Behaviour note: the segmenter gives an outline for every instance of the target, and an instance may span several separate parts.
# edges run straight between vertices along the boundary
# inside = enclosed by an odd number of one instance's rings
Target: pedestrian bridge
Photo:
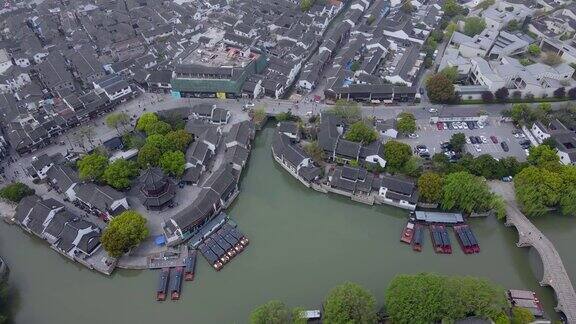
[[[513,226],[517,229],[519,236],[517,247],[533,247],[539,254],[543,264],[543,277],[539,284],[542,286],[550,286],[555,292],[557,299],[557,304],[555,310],[564,314],[568,323],[576,323],[576,294],[559,254],[550,240],[535,226],[531,222],[519,209],[515,199],[514,190],[511,183],[493,182],[490,185],[493,191],[501,195],[504,199],[506,203],[506,226]]]

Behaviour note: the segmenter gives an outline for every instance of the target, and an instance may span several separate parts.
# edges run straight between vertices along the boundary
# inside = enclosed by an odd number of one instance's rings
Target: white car
[[[480,145],[476,144],[474,145],[476,146],[474,146],[477,152],[481,152],[481,150]]]
[[[419,135],[414,133],[410,134],[409,133],[408,137],[413,139],[418,138],[419,138]]]
[[[255,104],[251,102],[247,103],[243,106],[246,108],[256,107],[255,106]]]
[[[462,123],[462,128],[465,129],[469,129],[468,125],[466,123]]]
[[[478,123],[478,127],[481,129],[483,129],[485,125],[482,123]]]
[[[520,138],[520,135],[517,133],[515,133],[514,136],[516,138]]]
[[[483,143],[487,143],[487,138],[484,136],[480,136],[480,138],[482,142]]]
[[[435,108],[429,108],[428,112],[429,111],[431,113],[436,113],[438,110]]]
[[[469,137],[466,137],[466,142],[467,144],[471,144],[471,141]]]
[[[524,151],[527,157],[529,154],[529,149],[525,149]]]

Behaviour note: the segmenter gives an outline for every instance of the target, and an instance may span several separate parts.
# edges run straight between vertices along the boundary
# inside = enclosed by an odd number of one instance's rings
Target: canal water
[[[345,198],[317,193],[304,187],[275,164],[271,156],[270,147],[273,129],[267,128],[257,137],[248,168],[243,179],[239,198],[228,211],[252,243],[247,249],[219,272],[214,271],[200,258],[195,282],[184,283],[181,301],[159,303],[154,300],[158,273],[150,271],[118,271],[109,278],[76,265],[51,250],[41,241],[25,234],[16,227],[0,222],[0,251],[11,267],[11,280],[18,292],[13,311],[16,324],[129,323],[189,322],[194,323],[245,323],[251,310],[256,306],[272,299],[282,300],[289,305],[313,309],[319,308],[324,297],[332,287],[345,281],[357,282],[370,289],[381,303],[388,283],[396,274],[428,272],[486,277],[507,288],[533,289],[540,295],[549,314],[554,304],[552,290],[538,287],[532,268],[539,266],[530,250],[515,248],[516,233],[494,219],[478,219],[470,222],[482,248],[479,255],[464,255],[456,245],[453,255],[434,255],[427,233],[423,253],[416,253],[398,241],[408,213],[399,209],[383,206],[372,207],[352,202]],[[572,244],[576,231],[575,220],[555,217],[537,222],[558,246],[574,282],[576,264]],[[452,242],[457,243],[451,231]]]

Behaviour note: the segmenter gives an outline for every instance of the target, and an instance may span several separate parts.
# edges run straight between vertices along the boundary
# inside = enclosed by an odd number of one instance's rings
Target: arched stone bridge
[[[519,236],[517,247],[532,247],[539,253],[543,266],[543,277],[539,284],[542,286],[550,286],[555,292],[558,303],[555,308],[556,311],[563,313],[569,323],[576,323],[576,293],[559,254],[550,240],[535,226],[531,222],[519,209],[516,201],[513,187],[511,183],[495,182],[491,182],[490,185],[493,191],[502,196],[506,203],[506,226],[513,226],[517,229]]]

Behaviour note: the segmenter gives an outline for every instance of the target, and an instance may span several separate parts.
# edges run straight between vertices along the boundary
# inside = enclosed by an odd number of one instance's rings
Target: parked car
[[[487,138],[484,136],[480,136],[481,142],[483,143],[487,143]]]
[[[443,142],[443,144],[442,142],[440,146],[441,148],[441,149],[445,150],[447,149],[451,149],[451,144],[448,142]]]
[[[427,147],[425,146],[427,145],[417,145],[415,149],[415,152],[420,153],[429,152]]]
[[[495,138],[497,137],[493,135],[491,136],[490,137],[490,138],[494,144],[497,144],[498,142],[497,138]]]
[[[477,144],[476,139],[474,136],[469,136],[470,143],[475,144]]]
[[[427,151],[423,152],[420,152],[419,155],[420,157],[428,160],[429,158],[430,160],[430,153]]]
[[[508,152],[509,150],[508,144],[506,142],[502,141],[500,144],[504,152]]]
[[[419,135],[414,133],[410,134],[409,133],[408,137],[414,139],[419,137]]]
[[[443,124],[444,123],[438,122],[436,124],[438,130],[442,130],[444,129]]]
[[[431,113],[436,113],[438,110],[435,108],[430,108],[427,110]]]
[[[453,125],[453,123],[448,123],[448,129],[450,130],[454,130],[455,129]]]
[[[466,139],[465,139],[467,144],[471,144],[471,140],[470,137],[466,137]]]
[[[474,122],[470,121],[468,122],[466,122],[469,128],[470,129],[474,129],[476,128]]]
[[[501,180],[504,182],[512,182],[512,178],[513,180],[512,176],[505,176],[504,178],[503,176]]]
[[[481,149],[479,144],[475,144],[475,148],[477,152],[481,152]]]

